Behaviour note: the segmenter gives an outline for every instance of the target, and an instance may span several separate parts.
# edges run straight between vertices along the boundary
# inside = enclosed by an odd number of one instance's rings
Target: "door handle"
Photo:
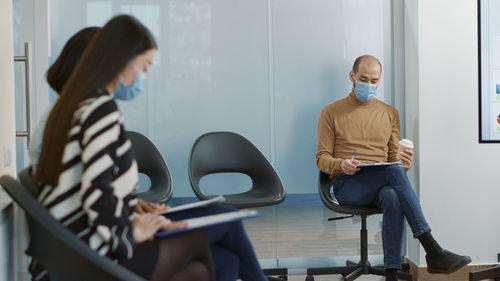
[[[31,42],[24,42],[24,56],[14,56],[14,62],[23,62],[25,65],[25,88],[26,110],[26,131],[16,131],[16,137],[26,137],[28,146],[30,142],[31,138],[31,103],[30,105],[32,73],[31,74],[32,66],[32,49]]]

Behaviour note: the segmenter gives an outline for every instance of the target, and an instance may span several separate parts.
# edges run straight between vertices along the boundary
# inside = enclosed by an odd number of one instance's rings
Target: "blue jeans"
[[[366,168],[362,169],[352,176],[341,174],[336,177],[333,182],[334,193],[339,203],[346,205],[359,206],[375,205],[383,210],[382,238],[384,255],[384,268],[402,268],[401,251],[403,238],[404,218],[406,218],[415,238],[422,234],[431,230],[424,217],[418,199],[411,186],[405,170],[401,167],[397,166],[380,167]]]
[[[204,228],[211,252],[214,264],[217,281],[234,281],[239,277],[244,280],[250,280],[261,281],[268,280],[261,269],[252,245],[245,231],[241,221],[226,223]],[[222,205],[214,205],[216,206],[202,207],[183,211],[166,215],[168,218],[174,221],[178,221],[191,218],[223,213],[237,210],[236,208]]]

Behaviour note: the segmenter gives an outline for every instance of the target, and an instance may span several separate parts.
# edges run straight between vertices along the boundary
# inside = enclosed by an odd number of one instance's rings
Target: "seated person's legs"
[[[388,269],[392,268],[401,269],[402,262],[401,255],[401,250],[403,237],[404,223],[404,218],[399,201],[399,199],[395,191],[391,187],[388,186],[381,188],[374,203],[375,205],[383,210],[382,235],[382,239],[384,254],[384,267]]]
[[[236,221],[228,223],[213,226],[204,228],[206,234],[207,240],[210,245],[216,244],[220,247],[223,247],[238,256],[239,260],[239,276],[244,280],[268,280],[261,269],[253,247],[246,233],[242,221]],[[238,210],[234,207],[223,205],[215,205],[213,206],[197,208],[170,214],[166,216],[173,221],[178,221],[196,217],[218,214]],[[218,268],[219,261],[215,261],[216,271]]]
[[[401,252],[404,224],[404,218],[399,199],[394,189],[389,186],[381,188],[375,201],[374,204],[383,210],[382,239],[384,254],[384,265],[387,275],[386,281],[397,281],[397,272],[401,267],[402,263]]]
[[[175,279],[176,280],[214,280],[214,275],[209,250],[206,241],[204,232],[200,230],[193,231],[159,239],[159,250],[156,265],[150,279],[155,281]]]
[[[239,274],[239,257],[233,252],[229,250],[222,246],[220,246],[216,243],[210,245],[210,249],[214,265],[215,273],[217,281],[233,281],[237,279]]]
[[[411,228],[415,238],[420,241],[426,252],[427,269],[431,273],[451,273],[457,270],[471,262],[470,256],[461,256],[442,249],[438,243],[434,239],[431,233],[431,230],[426,221],[423,215],[420,204],[409,182],[406,172],[401,167],[393,166],[384,170],[391,184],[398,194],[402,205],[404,214]]]
[[[383,169],[383,172],[389,186],[390,186],[395,190],[400,201],[403,213],[406,218],[415,238],[431,230],[425,219],[418,199],[410,183],[405,170],[398,166],[391,166]]]
[[[197,261],[193,261],[195,262],[191,262],[187,265],[170,279],[168,280],[175,281],[190,281],[194,280],[199,281],[207,281],[211,280],[210,277],[210,273],[206,265]],[[166,280],[164,279],[158,279],[158,281]],[[156,281],[156,278],[151,280]]]
[[[426,221],[417,197],[412,188],[407,176],[406,172],[403,168],[396,166],[373,168],[362,170],[351,176],[343,174],[336,177],[333,183],[336,197],[341,204],[358,206],[375,204],[382,208],[384,212],[384,222],[386,219],[387,211],[394,218],[393,208],[387,208],[389,202],[387,201],[398,199],[401,211],[411,228],[415,238],[418,238],[426,251],[426,256],[428,267],[428,271],[432,273],[451,273],[459,269],[467,264],[471,261],[469,257],[465,256],[460,256],[442,249],[432,236],[430,232],[431,230]],[[379,196],[380,191],[388,186],[393,189],[397,196],[390,195],[391,199],[385,198],[385,204],[380,204],[380,198],[375,202],[375,196]],[[393,252],[386,249],[389,238],[384,240],[384,253],[389,252]],[[390,219],[392,227],[400,228],[402,226],[396,226],[395,220]],[[390,194],[385,190],[381,197],[386,197]],[[382,232],[391,232],[394,230],[389,231],[384,227]],[[399,242],[399,248],[401,248],[401,242]],[[399,240],[398,237],[393,237]]]

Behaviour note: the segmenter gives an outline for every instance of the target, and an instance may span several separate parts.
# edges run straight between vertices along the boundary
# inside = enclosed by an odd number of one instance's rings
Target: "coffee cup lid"
[[[399,145],[402,146],[410,148],[413,148],[414,146],[413,142],[410,140],[406,139],[402,139],[399,141]]]

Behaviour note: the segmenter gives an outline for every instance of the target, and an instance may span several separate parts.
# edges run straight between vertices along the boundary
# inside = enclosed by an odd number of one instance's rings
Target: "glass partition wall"
[[[287,195],[285,202],[278,205],[258,209],[265,216],[245,222],[249,235],[264,266],[296,269],[344,262],[346,256],[359,255],[359,221],[353,218],[328,223],[327,218],[335,215],[323,206],[317,193],[317,170],[315,160],[317,119],[323,106],[347,95],[352,85],[348,77],[354,59],[361,54],[373,54],[383,63],[383,78],[376,97],[394,105],[395,95],[394,69],[403,62],[394,60],[394,0],[143,0],[85,1],[49,0],[50,49],[53,61],[59,54],[63,45],[70,36],[85,26],[101,26],[112,16],[121,13],[131,14],[139,18],[155,35],[159,48],[153,64],[149,71],[146,89],[135,101],[118,104],[124,115],[127,129],[141,132],[151,139],[161,152],[169,166],[173,177],[174,196],[169,204],[174,205],[184,202],[195,200],[188,178],[188,159],[191,147],[197,137],[210,131],[234,131],[249,139],[270,161],[282,179]],[[250,178],[240,174],[225,174],[203,178],[206,193],[221,194],[240,192],[250,188]],[[372,216],[368,218],[369,238],[369,253],[381,262],[381,216]],[[403,108],[398,108],[403,118]]]

